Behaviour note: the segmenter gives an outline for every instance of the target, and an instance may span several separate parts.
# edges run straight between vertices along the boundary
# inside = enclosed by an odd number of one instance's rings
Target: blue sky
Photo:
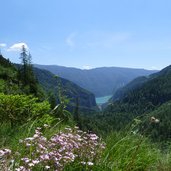
[[[160,69],[171,64],[171,0],[6,0],[1,2],[1,7],[0,14],[1,18],[0,41],[0,47],[3,55],[8,58],[13,62],[19,62],[19,58],[20,48],[23,43],[28,46],[33,58],[33,63],[46,64],[51,64],[81,68],[92,68],[106,66],[113,66],[139,68],[154,69]]]

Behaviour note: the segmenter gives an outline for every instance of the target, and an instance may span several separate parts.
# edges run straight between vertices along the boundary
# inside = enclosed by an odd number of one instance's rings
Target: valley
[[[36,0],[6,0],[1,2],[0,14],[1,18],[0,43],[0,171],[171,171],[171,17],[171,0],[158,1],[154,0],[63,0],[42,1]]]
[[[169,153],[163,154],[162,149],[167,150],[170,146],[166,143],[170,143],[171,97],[171,65],[159,71],[135,70],[135,72],[140,71],[136,77],[133,69],[127,69],[134,73],[131,80],[127,83],[114,85],[115,89],[114,93],[100,97],[85,89],[73,82],[64,78],[55,75],[49,71],[26,64],[26,71],[30,73],[33,77],[24,76],[21,74],[28,74],[22,71],[23,64],[13,64],[1,55],[0,58],[0,117],[1,121],[0,126],[1,144],[0,154],[8,167],[8,162],[5,157],[15,158],[15,162],[19,164],[25,158],[31,161],[30,157],[28,152],[23,150],[31,146],[32,153],[35,154],[33,158],[35,161],[40,160],[41,165],[37,164],[29,165],[24,161],[18,168],[31,168],[41,170],[41,167],[46,167],[46,162],[38,152],[40,147],[50,150],[49,155],[44,150],[43,155],[48,155],[47,159],[50,163],[54,163],[53,158],[49,157],[57,157],[54,151],[58,150],[62,157],[58,160],[62,163],[58,165],[49,164],[49,167],[67,170],[71,167],[77,171],[77,165],[84,170],[84,165],[80,164],[82,159],[88,160],[86,168],[87,171],[92,168],[96,170],[103,169],[107,171],[109,167],[116,170],[123,167],[125,171],[128,167],[140,168],[144,171],[147,166],[152,167],[156,165],[155,170],[161,166],[157,159],[158,158],[162,159],[171,154]],[[79,144],[76,150],[74,145],[69,154],[76,155],[82,154],[77,160],[69,159],[69,165],[65,162],[66,153],[61,152],[61,148],[68,148],[67,144]],[[21,151],[18,151],[18,141],[24,137],[25,138],[21,147]],[[101,83],[98,91],[103,91],[104,86],[108,86],[107,82]],[[138,155],[135,160],[135,165],[129,166],[134,154]],[[23,155],[21,159],[11,152],[11,149]],[[110,165],[114,158],[119,162],[117,166]],[[91,149],[95,149],[90,158],[86,151]],[[149,156],[154,158],[152,163],[145,157],[147,152]],[[64,140],[66,146],[57,144]],[[161,148],[154,146],[154,142],[160,144]],[[163,167],[171,168],[170,164],[166,163]],[[148,164],[142,165],[138,163],[139,160]],[[78,137],[81,137],[86,140],[79,142]],[[0,169],[4,168],[0,160]],[[100,137],[104,138],[105,143],[101,141]],[[113,78],[117,82],[116,73]],[[57,146],[50,147],[55,142]],[[123,150],[127,155],[121,155]],[[108,70],[102,68],[100,72]],[[99,144],[98,148],[92,144]],[[51,130],[46,130],[47,126]],[[60,135],[60,131],[64,132]],[[119,149],[120,153],[116,153]],[[33,69],[31,72],[30,67]],[[136,150],[140,147],[139,151]],[[17,170],[18,167],[14,166]],[[121,70],[125,72],[123,68]]]
[[[100,97],[107,96],[116,92],[116,90],[122,87],[135,78],[141,76],[147,76],[158,71],[154,70],[136,69],[131,68],[113,67],[104,67],[86,70],[78,69],[79,68],[66,67],[54,65],[33,65],[38,68],[47,70],[54,74],[71,81],[83,88],[93,93],[96,97]]]

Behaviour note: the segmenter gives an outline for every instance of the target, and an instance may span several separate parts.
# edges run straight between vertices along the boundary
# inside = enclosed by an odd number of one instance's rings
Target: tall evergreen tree
[[[27,93],[31,93],[32,94],[37,95],[38,88],[37,85],[37,81],[34,75],[33,70],[32,64],[31,61],[32,58],[30,53],[28,52],[27,51],[24,45],[22,47],[21,55],[20,53],[21,64],[22,64],[20,69],[19,72],[19,76],[22,81],[24,87],[27,87]]]

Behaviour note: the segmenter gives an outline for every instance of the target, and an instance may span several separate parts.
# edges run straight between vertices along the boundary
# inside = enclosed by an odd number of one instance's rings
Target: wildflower
[[[155,121],[155,117],[152,116],[150,120],[152,123]]]
[[[42,125],[45,127],[43,128],[47,128],[51,127],[47,124]]]
[[[160,122],[159,119],[155,119],[155,123],[159,123]]]
[[[34,138],[38,138],[40,136],[38,134],[34,134],[33,137]]]
[[[31,167],[35,165],[34,163],[29,163],[28,165]]]
[[[86,165],[86,162],[82,161],[81,160],[81,164]]]
[[[1,150],[0,151],[0,157],[4,157],[2,156],[7,155],[11,154],[11,150],[9,149],[3,149]]]
[[[33,137],[29,137],[24,140],[23,144],[25,147],[30,145],[33,147],[33,151],[31,153],[31,160],[30,157],[30,151],[29,154],[26,153],[25,157],[20,159],[23,161],[24,165],[22,166],[18,166],[15,171],[30,171],[35,168],[36,165],[41,163],[45,170],[63,170],[64,166],[69,163],[73,162],[79,157],[80,160],[84,160],[81,163],[81,164],[90,166],[94,165],[92,161],[97,157],[99,153],[105,146],[104,144],[99,142],[99,137],[95,134],[89,134],[78,129],[78,127],[76,131],[68,127],[65,130],[65,132],[61,132],[57,134],[55,134],[48,139],[44,137],[41,131],[41,128],[37,128]],[[5,151],[4,150],[0,150],[0,155],[4,155]],[[7,152],[9,150],[6,150],[6,154]],[[85,161],[89,161],[90,162],[85,162]],[[28,148],[25,149],[28,150]]]
[[[90,166],[95,165],[91,162],[87,162],[87,164]]]
[[[73,128],[78,129],[80,128],[76,126]]]
[[[65,130],[71,131],[73,130],[69,127],[66,127]]]
[[[37,160],[33,160],[32,162],[33,164],[37,164],[41,161]]]
[[[152,124],[153,123],[159,123],[160,122],[158,118],[157,120],[156,118],[152,116],[150,120]]]
[[[50,166],[45,166],[45,169],[50,169]]]
[[[49,155],[48,154],[44,154],[39,157],[43,160],[49,160]]]
[[[15,171],[26,171],[26,168],[24,166],[20,166],[20,167],[15,169]]]
[[[26,143],[26,146],[29,147],[32,145],[30,143]]]
[[[91,134],[89,135],[91,140],[97,140],[99,137],[95,134]]]
[[[24,141],[20,139],[19,142],[19,143],[23,143]]]
[[[22,158],[20,159],[26,163],[29,163],[30,161],[30,159],[28,158]]]
[[[35,139],[33,137],[29,137],[24,140],[26,141],[33,141]]]

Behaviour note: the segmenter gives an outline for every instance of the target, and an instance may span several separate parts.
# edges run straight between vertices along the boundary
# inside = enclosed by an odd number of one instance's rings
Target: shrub
[[[49,103],[45,101],[43,102],[38,102],[37,103],[38,99],[33,97],[34,96],[20,95],[7,95],[0,93],[0,122],[10,122],[12,126],[16,125],[17,124],[22,124],[26,122],[31,119],[35,119],[44,115],[45,114],[49,113],[50,109],[50,107]]]

